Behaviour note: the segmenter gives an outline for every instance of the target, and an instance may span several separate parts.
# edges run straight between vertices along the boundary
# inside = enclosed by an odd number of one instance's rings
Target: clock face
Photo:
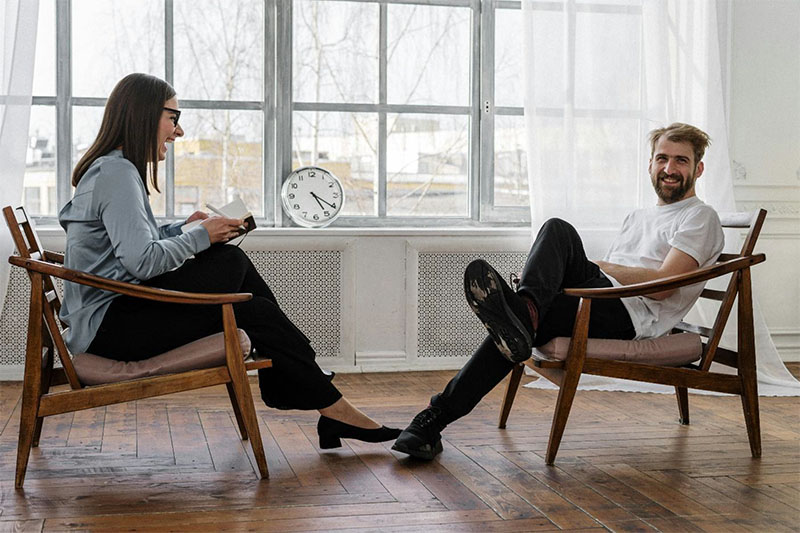
[[[338,178],[328,171],[322,168],[309,166],[300,168],[290,173],[283,184],[281,195],[284,211],[297,224],[304,227],[324,227],[331,223],[340,213],[344,200],[344,191]]]

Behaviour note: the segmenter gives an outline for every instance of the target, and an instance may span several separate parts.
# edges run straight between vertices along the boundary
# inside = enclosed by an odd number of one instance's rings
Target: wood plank
[[[73,447],[82,446],[91,446],[100,448],[102,444],[103,433],[105,417],[105,408],[101,407],[77,412],[75,411],[73,421],[67,441],[67,446]]]
[[[29,533],[42,532],[44,525],[44,520],[35,520],[11,521],[3,520],[0,516],[0,533]]]
[[[19,387],[0,389],[0,405],[11,406],[0,439],[0,527],[55,531],[125,529],[215,531],[235,530],[440,531],[645,531],[772,532],[795,531],[800,519],[800,419],[795,398],[761,398],[764,457],[751,459],[738,397],[690,395],[691,427],[678,426],[674,395],[582,391],[577,395],[555,467],[543,463],[556,392],[543,390],[520,390],[506,430],[495,428],[504,390],[503,383],[487,395],[471,414],[450,425],[444,432],[444,453],[431,462],[414,460],[390,450],[391,442],[374,444],[345,439],[342,449],[319,450],[315,427],[318,412],[272,410],[257,401],[256,412],[272,477],[257,481],[251,449],[238,437],[226,389],[222,386],[176,394],[71,415],[49,417],[43,426],[42,445],[33,451],[24,490],[13,490],[19,410]],[[405,426],[435,390],[442,390],[454,371],[336,375],[336,384],[352,402],[386,425]],[[250,384],[257,399],[257,382],[251,377]]]
[[[170,432],[176,465],[204,465],[213,466],[209,448],[203,431],[200,422],[197,409],[178,407],[168,407],[167,412]]]
[[[585,463],[564,464],[560,462],[559,468],[588,486],[619,506],[628,511],[638,518],[647,519],[662,517],[663,518],[673,518],[675,514],[663,506],[660,501],[649,498],[628,485],[596,467]]]
[[[762,530],[770,530],[776,528],[783,530],[783,528],[795,529],[800,520],[800,511],[779,501],[756,489],[748,486],[728,477],[701,477],[699,481],[732,499],[742,506],[757,511],[766,518],[760,522],[767,527]]]
[[[450,472],[450,474],[481,499],[503,519],[537,518],[543,515],[521,496],[511,491],[501,482],[474,462],[463,452],[463,451],[451,448],[439,456],[439,463]]]
[[[383,445],[350,441],[349,446],[380,483],[385,490],[398,502],[406,502],[428,504],[435,504],[443,509],[447,508],[445,504],[436,498],[431,492],[414,474],[411,470],[399,464]]]
[[[526,501],[556,526],[561,529],[574,529],[595,527],[598,523],[579,507],[567,500],[561,495],[503,456],[491,447],[485,446],[463,449],[464,453],[495,478]]]
[[[298,423],[290,420],[280,419],[267,423],[271,434],[282,450],[297,479],[302,486],[331,485],[342,487],[339,482],[328,467],[325,461],[315,447],[308,439]]]
[[[542,456],[529,452],[503,452],[504,456],[562,497],[590,515],[599,524],[609,527],[613,524],[624,524],[635,523],[639,524],[640,520],[632,513],[615,503],[584,483],[569,475],[560,467],[546,465]]]
[[[107,406],[105,412],[103,439],[101,450],[104,453],[118,453],[135,455],[137,450],[136,425],[137,412],[135,403],[124,403]]]
[[[248,457],[236,428],[236,422],[232,418],[232,412],[222,411],[210,411],[202,410],[198,412],[214,468],[217,472],[230,471],[238,472],[245,476],[256,476],[255,472]]]

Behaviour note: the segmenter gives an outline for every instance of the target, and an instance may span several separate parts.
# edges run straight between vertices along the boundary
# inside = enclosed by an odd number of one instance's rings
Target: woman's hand
[[[186,223],[188,223],[192,222],[196,220],[204,220],[210,217],[207,213],[197,210],[199,211],[196,211],[186,219]]]
[[[225,242],[238,236],[240,232],[239,228],[245,223],[242,219],[235,219],[217,216],[205,218],[201,225],[206,229],[209,234],[211,244],[219,242]]]

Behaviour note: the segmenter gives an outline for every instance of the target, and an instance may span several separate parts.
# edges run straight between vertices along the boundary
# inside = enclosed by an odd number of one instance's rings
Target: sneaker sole
[[[411,449],[396,443],[392,446],[392,449],[416,458],[426,460],[433,460],[437,455],[443,451],[443,447],[440,439],[436,444],[433,449],[429,451],[416,449]]]
[[[515,363],[521,362],[530,358],[532,349],[532,340],[530,334],[508,305],[503,292],[502,281],[498,273],[486,262],[482,260],[476,260],[469,264],[464,275],[464,288],[467,301],[474,312],[484,325],[499,351],[509,360]]]

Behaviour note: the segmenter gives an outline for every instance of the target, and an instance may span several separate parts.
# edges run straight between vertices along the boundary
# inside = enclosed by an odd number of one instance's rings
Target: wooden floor
[[[131,530],[225,531],[230,530],[282,531],[659,531],[779,532],[800,530],[800,398],[761,398],[763,459],[751,459],[738,397],[690,396],[691,426],[679,426],[675,396],[579,391],[554,468],[545,466],[543,459],[556,392],[521,389],[506,431],[495,428],[504,383],[486,398],[472,414],[446,428],[444,451],[434,462],[415,461],[389,450],[391,443],[369,444],[348,440],[342,449],[321,452],[315,434],[316,413],[258,408],[271,476],[270,480],[258,481],[251,456],[238,438],[225,387],[48,418],[45,422],[40,446],[32,455],[23,492],[13,488],[20,391],[18,383],[0,383],[0,531]],[[335,382],[351,401],[387,425],[405,426],[454,372],[337,375]]]

